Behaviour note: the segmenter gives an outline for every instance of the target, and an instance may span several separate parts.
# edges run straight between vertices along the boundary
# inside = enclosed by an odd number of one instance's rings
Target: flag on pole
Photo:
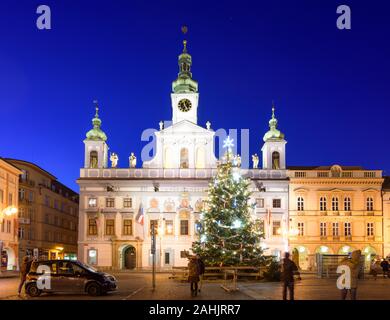
[[[136,216],[136,220],[139,224],[144,225],[144,214],[142,202],[141,202],[139,207],[138,214]]]

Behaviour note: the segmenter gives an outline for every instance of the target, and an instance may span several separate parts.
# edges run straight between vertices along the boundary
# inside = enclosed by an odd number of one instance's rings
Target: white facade
[[[383,222],[384,242],[384,256],[386,257],[390,257],[390,177],[386,177],[385,180],[383,188],[382,196],[383,202]]]
[[[85,141],[85,162],[78,181],[80,186],[79,249],[78,255],[81,260],[102,268],[126,269],[151,267],[151,242],[150,229],[151,221],[155,220],[158,225],[156,264],[162,268],[187,265],[188,261],[184,254],[198,238],[195,227],[207,193],[208,183],[216,172],[217,160],[214,154],[214,132],[208,124],[205,129],[197,124],[197,113],[199,98],[196,81],[192,79],[190,69],[192,61],[185,48],[179,58],[180,73],[177,80],[173,81],[172,106],[172,125],[156,132],[156,153],[153,159],[144,162],[142,168],[108,168],[106,136],[100,129],[101,122],[97,114],[93,120],[94,129],[89,132]],[[262,169],[241,169],[241,173],[252,179],[252,201],[257,203],[252,218],[264,221],[265,238],[262,244],[267,254],[279,255],[289,247],[285,235],[288,228],[288,183],[285,162],[285,138],[276,128],[276,120],[273,115],[270,124],[270,132],[264,137],[263,159],[270,159],[274,165],[267,165]],[[142,209],[144,213],[144,225],[137,222],[136,216]],[[277,149],[278,155],[272,155]],[[91,155],[91,151],[97,151]]]

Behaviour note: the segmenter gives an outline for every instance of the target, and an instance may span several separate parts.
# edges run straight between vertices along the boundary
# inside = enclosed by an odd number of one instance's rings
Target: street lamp
[[[165,229],[164,228],[163,223],[162,221],[159,225],[157,230],[160,242],[160,269],[162,269],[162,237],[165,233]],[[164,218],[163,220],[165,220]]]

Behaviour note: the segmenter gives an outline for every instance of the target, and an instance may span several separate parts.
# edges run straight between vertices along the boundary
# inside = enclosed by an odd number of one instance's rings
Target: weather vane
[[[181,30],[184,35],[188,32],[188,27],[184,25],[184,26],[181,27]]]

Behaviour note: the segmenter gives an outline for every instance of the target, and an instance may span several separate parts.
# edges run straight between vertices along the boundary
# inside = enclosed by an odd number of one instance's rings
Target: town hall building
[[[102,122],[97,107],[95,116],[92,120],[93,128],[86,134],[84,166],[80,171],[78,182],[80,191],[78,259],[102,269],[127,269],[142,268],[152,268],[151,241],[152,227],[156,232],[156,264],[159,269],[188,265],[187,255],[194,241],[198,240],[198,222],[206,200],[209,181],[216,173],[218,161],[215,155],[215,134],[209,121],[204,127],[198,123],[198,109],[200,105],[198,85],[191,72],[192,58],[187,49],[187,42],[183,41],[183,52],[178,56],[179,72],[177,79],[173,81],[171,97],[172,111],[172,125],[165,127],[161,122],[159,130],[155,132],[156,148],[155,156],[150,160],[144,161],[139,168],[135,164],[135,156],[131,154],[129,166],[121,169],[117,165],[118,155],[109,152],[108,139],[101,127]],[[259,168],[257,154],[253,162],[253,169],[241,168],[241,174],[251,179],[252,202],[254,206],[252,217],[264,231],[265,237],[261,242],[266,254],[280,256],[288,247],[289,222],[288,217],[288,195],[289,195],[284,134],[278,130],[274,107],[272,107],[272,116],[269,122],[269,130],[263,137],[264,143],[262,149],[262,164]]]

